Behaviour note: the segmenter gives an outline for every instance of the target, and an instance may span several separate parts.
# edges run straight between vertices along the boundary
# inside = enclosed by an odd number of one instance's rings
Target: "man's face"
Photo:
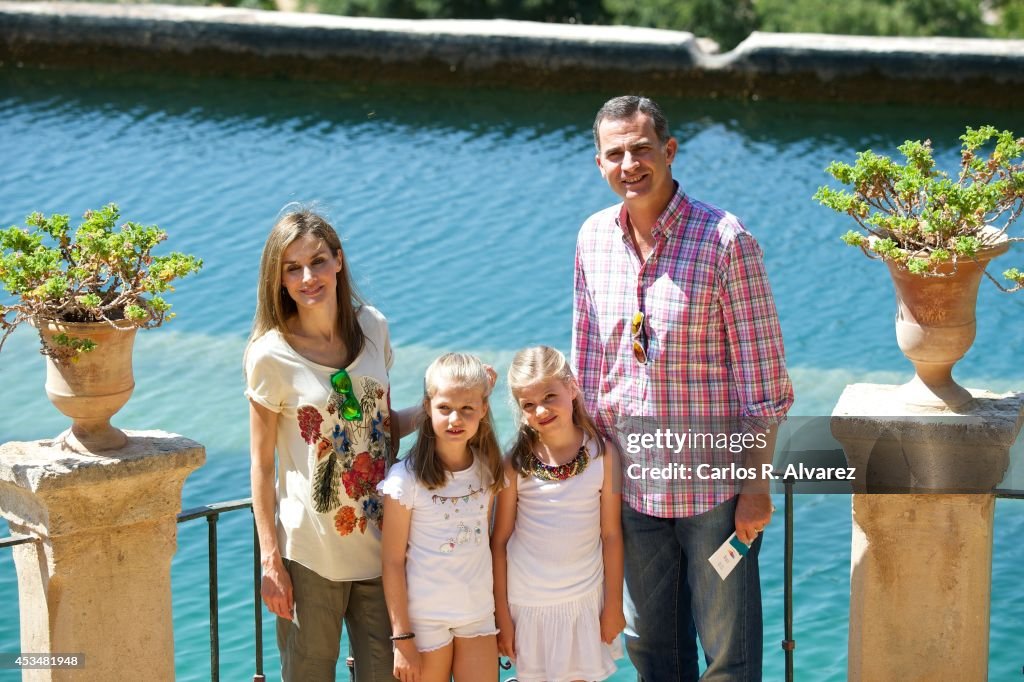
[[[633,118],[618,120],[605,119],[599,124],[598,133],[600,149],[595,158],[601,173],[613,191],[629,204],[638,205],[649,202],[667,203],[674,189],[670,165],[674,159],[677,148],[677,141],[673,137],[663,142],[659,141],[651,117],[639,112]]]

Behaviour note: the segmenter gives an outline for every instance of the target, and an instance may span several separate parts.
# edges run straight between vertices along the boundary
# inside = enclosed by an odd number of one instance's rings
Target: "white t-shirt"
[[[276,450],[278,460],[276,526],[282,556],[299,563],[327,579],[338,581],[370,579],[381,576],[380,535],[382,503],[376,488],[386,472],[386,454],[390,448],[390,400],[388,372],[393,361],[386,320],[378,310],[364,304],[356,316],[366,338],[362,353],[346,368],[363,415],[352,422],[342,417],[342,397],[333,390],[329,377],[339,369],[318,364],[299,355],[277,330],[268,332],[248,345],[244,361],[247,383],[246,395],[253,401],[278,414]]]
[[[462,471],[450,473],[448,480],[442,487],[431,490],[420,483],[403,460],[394,465],[378,489],[412,511],[406,560],[409,617],[418,620],[435,620],[455,625],[476,621],[494,615],[492,562],[489,544],[488,511],[493,494],[490,488],[490,477],[477,459],[474,465]]]

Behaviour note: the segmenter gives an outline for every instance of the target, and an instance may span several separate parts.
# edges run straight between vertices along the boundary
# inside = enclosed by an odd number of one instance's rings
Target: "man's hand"
[[[735,514],[735,526],[737,538],[746,544],[752,544],[758,535],[770,521],[774,510],[770,495],[766,493],[739,493]]]

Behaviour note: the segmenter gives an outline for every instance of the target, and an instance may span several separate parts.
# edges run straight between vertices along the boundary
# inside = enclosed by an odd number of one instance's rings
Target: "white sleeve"
[[[286,386],[281,375],[281,365],[267,351],[266,344],[257,339],[246,350],[244,358],[244,364],[246,379],[246,386],[245,395],[254,402],[276,413],[281,412],[284,402],[283,397]]]
[[[391,497],[409,509],[413,509],[415,505],[416,489],[417,485],[414,474],[407,469],[406,460],[400,460],[393,464],[385,479],[377,485],[377,490],[380,494]]]

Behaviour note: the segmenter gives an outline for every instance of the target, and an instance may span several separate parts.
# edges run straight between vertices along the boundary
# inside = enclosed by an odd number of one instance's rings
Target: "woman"
[[[268,236],[261,259],[255,320],[244,361],[250,410],[252,505],[261,549],[263,601],[276,616],[283,680],[335,680],[342,621],[346,623],[356,663],[356,682],[392,680],[393,661],[389,622],[381,581],[380,532],[382,505],[375,486],[383,479],[399,437],[410,430],[418,408],[391,413],[388,373],[392,360],[387,324],[380,312],[363,302],[354,291],[339,238],[326,219],[306,209],[282,216]]]

